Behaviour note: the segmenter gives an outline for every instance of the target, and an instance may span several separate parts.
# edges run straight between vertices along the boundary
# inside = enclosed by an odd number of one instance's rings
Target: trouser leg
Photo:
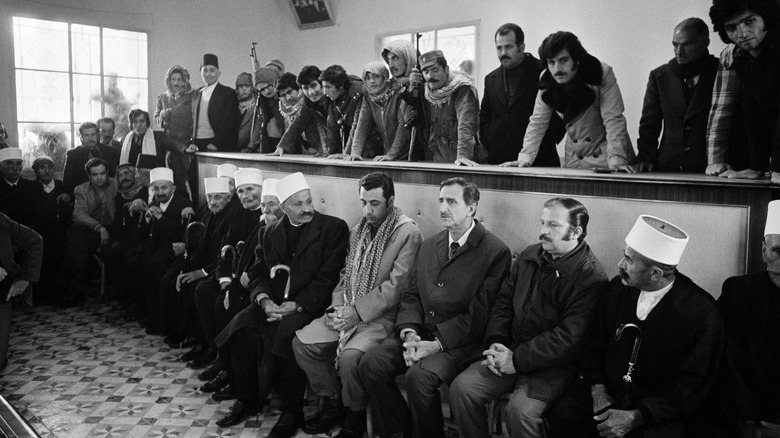
[[[316,394],[322,397],[333,398],[339,395],[340,391],[339,378],[334,365],[335,354],[338,342],[332,342],[309,344],[302,343],[297,336],[293,340],[292,346],[296,361],[299,366],[306,374],[312,389]]]
[[[547,436],[547,429],[545,420],[543,417],[549,406],[547,402],[529,396],[529,380],[527,376],[523,375],[518,375],[514,391],[510,400],[506,407],[507,427],[511,436],[519,436],[533,438],[542,438]]]
[[[237,394],[237,399],[245,403],[258,403],[258,359],[260,355],[260,350],[265,347],[260,344],[260,334],[259,330],[250,328],[244,328],[235,332],[221,352],[227,355],[231,379]]]
[[[459,436],[463,438],[490,438],[490,433],[486,405],[514,388],[517,375],[507,375],[497,376],[480,363],[476,362],[455,378],[450,387],[450,405],[457,423]]]
[[[279,389],[281,400],[281,412],[291,414],[298,416],[302,416],[303,405],[306,386],[306,374],[298,366],[294,359],[290,359],[274,356],[274,360],[276,360],[279,367],[280,380],[279,381]]]
[[[219,283],[215,280],[208,280],[210,281],[200,282],[196,288],[195,297],[195,303],[200,323],[205,335],[205,342],[213,348],[217,348],[214,340],[217,334],[215,316],[215,308],[218,304],[217,299],[220,289]]]
[[[341,392],[343,404],[347,407],[354,411],[358,411],[366,409],[368,402],[368,396],[364,385],[360,378],[358,371],[359,365],[365,353],[360,350],[352,348],[345,348],[338,358],[338,374],[341,385]]]
[[[406,371],[406,367],[402,354],[403,350],[400,339],[388,338],[377,347],[366,353],[362,358],[358,367],[358,373],[367,391],[373,417],[376,421],[375,430],[381,438],[389,438],[402,431],[406,436],[411,436],[409,414],[407,404],[396,383],[396,376]]]
[[[419,362],[406,371],[406,385],[411,421],[413,438],[444,438],[444,425],[439,388],[443,382],[435,372],[423,368]]]
[[[10,301],[4,303],[0,303],[0,367],[2,367],[6,360],[10,341],[10,336],[12,317],[12,305]]]

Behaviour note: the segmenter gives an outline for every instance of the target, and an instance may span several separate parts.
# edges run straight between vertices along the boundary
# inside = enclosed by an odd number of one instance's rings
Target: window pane
[[[105,77],[104,87],[104,102],[105,104],[104,113],[106,117],[110,117],[117,121],[115,132],[116,138],[121,138],[130,130],[127,117],[131,109],[138,108],[148,108],[147,102],[148,90],[147,80],[143,79],[136,79],[117,77]]]
[[[144,33],[125,31],[103,28],[104,69],[105,75],[112,75],[141,78],[147,78],[147,35]]]
[[[422,36],[420,39],[420,54],[422,54],[437,48],[435,44],[435,31],[428,31],[426,32],[422,32]]]
[[[68,73],[62,73],[16,70],[17,112],[18,121],[70,122],[70,99]]]
[[[83,73],[100,74],[100,31],[99,27],[74,24],[71,27],[73,62],[73,72],[78,73]]]
[[[101,116],[101,80],[100,76],[94,75],[73,75],[73,98],[74,120],[77,124],[86,121],[96,122]]]
[[[13,17],[15,62],[16,68],[24,68],[63,71],[68,71],[68,37],[67,24],[63,23],[18,17]]]
[[[51,157],[55,163],[55,171],[62,171],[64,167],[65,156],[66,152],[71,146],[71,129],[70,124],[31,124],[21,123],[17,125],[20,138],[19,142],[23,153],[25,164],[31,166],[33,160],[40,155],[47,155]]]
[[[475,26],[468,26],[466,27],[444,29],[438,31],[437,48],[443,51],[451,68],[459,70],[466,70],[471,69],[471,71],[464,71],[473,75],[475,52]]]

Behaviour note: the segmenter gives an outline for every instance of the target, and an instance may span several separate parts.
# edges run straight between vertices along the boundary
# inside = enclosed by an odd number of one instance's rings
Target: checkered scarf
[[[439,89],[433,90],[427,87],[425,89],[425,97],[433,106],[440,107],[449,102],[452,94],[456,89],[462,86],[469,86],[476,97],[477,95],[477,91],[471,79],[464,73],[451,69],[447,83]]]

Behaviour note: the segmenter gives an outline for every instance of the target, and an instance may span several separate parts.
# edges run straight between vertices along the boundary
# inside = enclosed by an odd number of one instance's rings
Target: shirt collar
[[[53,179],[47,184],[41,183],[45,190],[47,194],[48,193],[53,190],[54,190],[55,186],[55,180]]]
[[[472,219],[472,221],[471,225],[461,237],[461,238],[457,240],[457,244],[458,243],[460,247],[464,246],[470,234],[474,228],[476,224],[476,221]],[[451,233],[448,233],[449,246],[450,245],[451,246],[453,242],[455,242],[453,238],[452,237]]]
[[[171,196],[171,197],[167,202],[163,203],[160,204],[160,208],[164,214],[171,202],[173,198],[173,196]]]
[[[11,182],[4,178],[5,181],[8,185],[12,187],[17,185],[19,181],[19,179],[18,178],[15,182]]]

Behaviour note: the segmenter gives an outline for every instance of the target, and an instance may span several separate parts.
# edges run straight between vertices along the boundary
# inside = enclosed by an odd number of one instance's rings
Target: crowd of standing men
[[[523,30],[513,23],[500,26],[494,37],[501,66],[487,75],[481,106],[471,78],[450,68],[441,50],[419,54],[408,41],[389,42],[382,50],[383,61],[366,63],[361,77],[351,76],[340,66],[305,66],[296,78],[277,60],[237,78],[235,91],[221,84],[218,57],[204,54],[200,71],[205,85],[193,92],[186,68],[171,66],[153,115],[137,108],[128,115],[132,130],[121,142],[114,139],[111,118],[79,126],[81,145],[68,152],[62,182],[54,178],[52,158],[40,155],[32,164],[37,181],[21,179],[22,155],[18,148],[0,148],[0,243],[0,323],[0,358],[6,360],[12,299],[30,299],[29,284],[36,282],[36,298],[60,306],[78,305],[87,293],[89,258],[98,257],[107,267],[111,293],[123,303],[122,315],[174,346],[191,348],[183,357],[205,382],[200,389],[218,400],[237,400],[219,425],[232,426],[261,409],[272,389],[281,396],[283,412],[269,437],[324,433],[340,425],[340,438],[364,435],[369,407],[378,436],[436,437],[445,434],[439,386],[450,385],[449,402],[461,437],[489,436],[486,405],[510,392],[505,418],[511,436],[777,436],[780,429],[780,358],[773,315],[780,307],[780,200],[770,203],[762,249],[767,270],[726,280],[718,302],[676,269],[688,242],[687,232],[662,219],[642,214],[627,236],[618,276],[610,281],[586,241],[590,215],[584,205],[571,198],[552,198],[543,205],[539,241],[513,259],[507,246],[474,218],[479,204],[479,188],[460,177],[441,182],[438,213],[444,230],[424,240],[415,222],[396,207],[393,181],[383,172],[363,176],[357,189],[364,214],[350,232],[344,220],[315,211],[307,178],[297,172],[279,180],[265,179],[261,171],[223,163],[214,178],[203,178],[205,204],[197,207],[199,185],[193,153],[203,151],[303,154],[345,160],[422,160],[460,165],[561,166],[555,146],[566,134],[563,166],[630,172],[653,171],[707,173],[732,178],[762,178],[768,169],[772,183],[780,183],[778,9],[774,0],[714,0],[710,14],[715,29],[728,45],[718,59],[708,54],[708,26],[696,17],[682,21],[673,31],[674,59],[650,73],[635,154],[626,127],[621,96],[613,68],[588,53],[574,34],[559,31],[544,39],[537,59],[525,51]],[[302,417],[306,382],[323,401],[315,418]],[[152,118],[163,130],[152,130]]]

